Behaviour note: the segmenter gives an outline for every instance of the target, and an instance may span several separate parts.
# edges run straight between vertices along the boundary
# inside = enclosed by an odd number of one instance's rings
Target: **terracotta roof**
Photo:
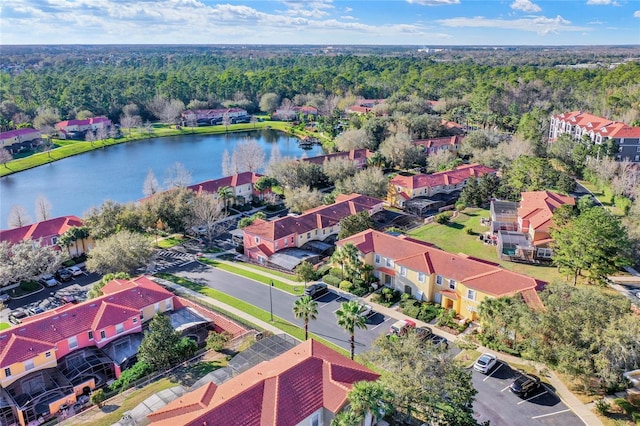
[[[421,174],[409,176],[404,176],[398,175],[390,180],[390,184],[407,188],[412,189],[431,187],[446,185],[456,185],[472,177],[480,177],[487,174],[492,174],[497,172],[497,170],[478,164],[461,165],[454,170],[446,171],[430,174]]]
[[[459,146],[464,138],[464,136],[456,135],[455,136],[415,140],[413,142],[414,145],[424,146],[427,150],[432,149],[436,149],[445,146],[450,146],[457,145]]]
[[[0,140],[3,140],[12,138],[17,136],[28,135],[35,133],[40,134],[40,131],[36,129],[30,128],[19,128],[21,129],[17,129],[0,133]]]
[[[640,127],[632,127],[624,123],[615,121],[602,117],[580,111],[572,111],[553,116],[558,120],[568,122],[573,126],[578,126],[582,129],[587,129],[588,133],[592,131],[596,134],[600,134],[602,137],[621,138],[636,138],[640,137]]]
[[[531,277],[506,270],[496,264],[462,254],[452,254],[439,249],[428,243],[420,243],[413,239],[399,237],[373,230],[366,230],[337,242],[338,247],[351,242],[364,254],[373,252],[392,259],[396,265],[404,266],[412,270],[429,274],[436,274],[456,280],[471,288],[496,297],[510,295],[529,289],[535,289],[542,285],[542,282]]]
[[[14,244],[24,240],[38,240],[41,238],[47,238],[61,235],[71,227],[79,227],[83,226],[82,220],[76,216],[63,216],[13,229],[0,231],[0,241],[7,241]]]
[[[439,293],[448,298],[453,300],[457,300],[458,298],[457,294],[453,291],[449,290],[443,290],[439,291]]]
[[[306,158],[302,160],[308,162],[321,165],[326,161],[332,160],[340,158],[348,159],[354,161],[358,160],[358,161],[366,163],[367,158],[371,157],[373,153],[367,149],[359,149],[341,152],[318,156]]]
[[[382,204],[382,200],[358,194],[352,194],[348,195],[340,194],[336,199],[335,203],[327,206],[321,206],[308,210],[304,213],[298,216],[288,216],[271,221],[257,220],[252,224],[244,228],[243,231],[248,234],[258,236],[273,241],[294,234],[302,234],[319,228],[320,223],[324,228],[337,225],[343,218],[366,210],[370,210],[377,206]]]
[[[379,375],[333,350],[313,340],[308,340],[272,360],[260,364],[233,378],[219,386],[208,384],[179,398],[156,412],[147,416],[153,425],[213,425],[234,424],[246,426],[270,425],[289,426],[297,425],[322,407],[335,413],[345,405],[348,393],[354,383],[362,380],[375,381]]]
[[[252,172],[245,172],[241,173],[195,184],[187,187],[188,188],[199,194],[205,192],[215,194],[221,188],[226,186],[231,187],[235,187],[256,182],[263,175]]]
[[[554,210],[559,207],[566,204],[575,205],[575,201],[573,197],[563,195],[548,191],[535,191],[533,192],[522,192],[522,198],[518,212],[518,218],[522,220],[522,227],[526,228],[530,227],[536,230],[546,232],[552,223],[552,218]]]
[[[88,119],[78,120],[77,119],[71,120],[67,120],[59,122],[54,125],[57,130],[63,130],[70,126],[74,125],[83,126],[88,126],[94,124],[102,123],[111,124],[111,122],[108,118],[104,117],[93,117]]]

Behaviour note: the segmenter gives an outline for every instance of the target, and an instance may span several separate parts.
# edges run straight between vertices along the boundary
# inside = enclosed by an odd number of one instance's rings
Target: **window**
[[[294,242],[294,238],[292,235],[291,240],[292,245]]]
[[[311,423],[310,421],[311,426],[319,426],[320,422],[318,413],[314,413],[312,417],[311,418]]]
[[[160,308],[160,304],[159,303],[155,303],[154,306],[154,312],[158,313],[156,312],[158,312]]]
[[[401,265],[400,272],[401,276],[406,277],[407,270],[406,267],[402,266]]]
[[[455,290],[456,286],[456,281],[452,279],[450,279],[449,282],[449,289],[454,290]]]
[[[88,338],[89,340],[93,340],[94,338],[93,331],[89,331],[88,334]]]
[[[24,362],[25,371],[26,371],[30,370],[34,368],[34,361],[32,360],[28,360]]]
[[[136,324],[138,322],[138,318],[137,317],[133,317],[132,320],[133,324]]]
[[[279,248],[279,244],[276,240],[275,245],[275,250],[277,251]]]
[[[78,345],[77,337],[75,336],[68,338],[68,344],[70,349],[73,349],[79,346]]]
[[[308,240],[311,236],[311,232],[308,232],[307,234],[307,238]]]
[[[420,272],[418,274],[418,281],[422,283],[426,282],[425,281],[426,275],[424,273]]]
[[[394,267],[394,263],[390,258],[386,258],[386,266],[389,267]]]
[[[58,242],[58,237],[52,237],[52,239],[51,240],[53,245],[56,245]]]
[[[144,314],[142,310],[140,314],[140,319],[141,321],[144,320]]]
[[[50,358],[51,356],[51,351],[47,351],[46,353],[45,351],[45,358]]]
[[[101,330],[100,333],[101,340],[104,340],[106,337],[106,332],[103,330]]]
[[[116,333],[119,334],[123,332],[124,332],[124,324],[122,323],[120,323],[116,325]]]
[[[476,296],[476,294],[474,290],[468,289],[467,292],[467,299],[471,300],[475,300]]]
[[[172,303],[172,299],[169,299],[165,301],[165,306],[167,310],[172,310],[173,308]]]
[[[436,278],[436,284],[438,285],[442,285],[443,283],[443,277],[439,275],[437,275]]]
[[[260,243],[260,239],[259,237],[255,237],[255,242],[256,244]]]
[[[322,232],[324,236],[326,233],[326,229],[323,229]]]
[[[376,264],[380,264],[381,263],[381,259],[380,255],[376,254],[375,257],[375,262]]]
[[[11,375],[11,369],[8,367],[4,369],[5,378],[6,377],[10,377]]]

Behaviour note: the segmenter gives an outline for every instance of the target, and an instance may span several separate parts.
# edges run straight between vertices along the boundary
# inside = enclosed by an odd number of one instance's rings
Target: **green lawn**
[[[251,304],[209,287],[195,283],[186,279],[169,274],[161,274],[162,278],[166,279],[180,285],[234,307],[253,317],[268,323],[271,317],[270,312],[260,309]],[[274,320],[273,325],[283,331],[295,337],[300,340],[304,340],[304,329],[274,315]],[[338,351],[343,354],[350,356],[347,351],[332,343],[310,332],[309,336]]]
[[[3,330],[7,329],[11,327],[11,324],[4,322],[0,322],[0,331]]]
[[[409,236],[432,243],[445,251],[453,253],[461,253],[498,263],[504,268],[549,282],[565,279],[554,266],[530,265],[503,261],[498,258],[495,246],[485,245],[477,239],[479,234],[488,231],[488,227],[480,225],[480,218],[489,216],[489,209],[468,208],[450,223],[446,225],[431,223],[409,232]],[[469,236],[464,230],[465,226],[471,228],[475,234]]]
[[[163,248],[169,248],[178,245],[182,244],[185,240],[184,236],[178,235],[172,235],[172,236],[158,240],[158,247]]]
[[[249,263],[242,263],[242,266],[253,269],[257,271],[264,272],[290,280],[298,282],[298,277],[294,274],[287,273],[279,271],[256,265]]]
[[[610,185],[605,185],[601,187],[593,184],[587,181],[579,181],[579,183],[593,193],[593,194],[600,202],[616,216],[622,216],[624,213],[611,202],[614,196],[613,191]]]

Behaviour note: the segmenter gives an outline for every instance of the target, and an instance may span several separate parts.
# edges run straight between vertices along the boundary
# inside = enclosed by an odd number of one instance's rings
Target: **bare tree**
[[[192,177],[191,173],[181,162],[176,162],[167,169],[166,173],[166,177],[165,184],[167,188],[182,188],[187,186],[190,184]]]
[[[90,130],[90,129],[86,131],[85,137],[85,141],[90,142],[90,143],[93,148],[94,144],[95,139],[96,141],[95,135],[92,130]]]
[[[291,100],[287,98],[285,98],[281,103],[280,109],[280,113],[278,117],[278,118],[287,120],[293,118],[294,113],[293,109],[295,106]]]
[[[173,99],[165,104],[163,109],[161,112],[160,118],[164,123],[171,124],[177,124],[182,113],[185,109],[184,103],[179,100]]]
[[[516,160],[519,157],[523,155],[534,156],[534,151],[531,142],[515,137],[510,141],[499,144],[497,148],[496,146],[496,151],[500,152],[502,156],[506,160],[506,164]]]
[[[357,170],[355,165],[353,161],[347,158],[336,158],[331,160],[325,160],[323,167],[323,172],[331,182],[335,183],[336,181],[344,179],[355,174]]]
[[[307,186],[303,186],[295,189],[286,188],[284,192],[285,200],[285,204],[292,212],[301,213],[307,210],[318,206],[323,203],[323,194],[316,190],[312,190]]]
[[[229,113],[227,112],[225,112],[222,117],[222,123],[225,127],[225,130],[228,130],[228,127],[231,123],[231,118]]]
[[[149,169],[143,185],[143,194],[146,196],[150,196],[160,191],[161,189],[157,179],[152,169]]]
[[[226,230],[231,225],[222,220],[226,217],[224,203],[219,199],[215,199],[209,194],[197,194],[192,201],[192,225],[204,228],[206,237],[210,240],[215,236]]]
[[[96,131],[96,140],[103,140],[107,139],[108,135],[108,132],[106,127],[104,125],[103,127],[99,127]]]
[[[225,149],[222,155],[222,174],[225,176],[230,176],[237,173],[235,169],[233,164],[232,166],[231,157],[229,153],[228,150]]]
[[[34,127],[40,129],[45,126],[53,126],[60,121],[60,114],[57,109],[40,107],[37,111],[37,114],[33,121]]]
[[[633,196],[636,188],[640,185],[640,172],[635,168],[633,163],[628,159],[619,162],[616,175],[611,181],[613,190],[616,195],[620,195]]]
[[[358,129],[356,130],[347,130],[336,137],[335,142],[336,146],[339,151],[348,151],[362,148],[366,148],[368,143],[368,138],[366,133],[364,129]]]
[[[382,155],[395,164],[398,168],[405,169],[411,166],[417,157],[417,148],[411,141],[409,135],[406,133],[398,133],[386,139],[380,146],[379,150]]]
[[[34,221],[24,206],[20,205],[13,205],[9,211],[8,220],[8,224],[10,228],[18,228],[30,224]]]
[[[192,100],[187,104],[186,109],[193,110],[199,110],[206,109],[210,106],[208,101],[199,100],[195,99],[193,100]]]
[[[264,167],[265,161],[265,152],[255,139],[245,139],[245,141],[238,143],[232,156],[236,156],[240,171],[245,171],[256,172]]]
[[[166,107],[169,102],[164,96],[160,95],[155,95],[146,105],[147,109],[152,115],[161,120],[162,120],[162,115]]]
[[[618,167],[618,162],[614,159],[606,156],[597,161],[592,161],[590,166],[595,172],[600,179],[605,183],[611,182],[616,174]]]
[[[108,127],[108,136],[113,139],[117,138],[119,133],[117,127],[113,125]]]
[[[427,170],[430,172],[436,172],[444,169],[455,160],[455,155],[449,151],[441,150],[433,154],[429,155],[428,160],[428,165]]]
[[[321,115],[326,116],[331,116],[336,108],[337,108],[340,98],[338,96],[334,95],[330,95],[326,97],[320,110]]]
[[[0,164],[4,165],[6,168],[10,170],[10,169],[7,164],[8,163],[13,160],[13,155],[7,150],[3,148],[0,148]]]
[[[131,115],[125,114],[120,117],[120,124],[122,128],[125,128],[129,130],[129,136],[131,136],[131,134],[132,128],[139,127],[141,124],[141,117],[138,115]]]
[[[123,115],[134,116],[139,115],[140,111],[138,105],[134,103],[129,103],[122,108]]]
[[[144,128],[148,135],[150,137],[153,130],[153,124],[148,120],[147,120],[144,125]]]
[[[51,219],[51,211],[52,205],[50,201],[43,195],[39,194],[36,199],[35,203],[36,219],[39,222]]]

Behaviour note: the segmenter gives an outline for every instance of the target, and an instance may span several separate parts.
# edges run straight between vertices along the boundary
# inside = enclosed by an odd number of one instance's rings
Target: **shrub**
[[[419,315],[420,309],[420,303],[418,302],[410,303],[412,302],[407,302],[403,308],[402,312],[406,315],[417,319]]]
[[[365,284],[361,284],[363,285],[359,285],[355,286],[351,292],[355,295],[359,297],[365,296],[367,294],[371,291],[371,287]]]
[[[455,209],[459,211],[463,211],[467,207],[465,202],[459,201],[455,203]]]
[[[418,319],[425,322],[430,322],[440,314],[444,309],[442,306],[427,302],[423,302],[421,305],[419,314],[418,315]]]
[[[334,267],[330,268],[329,274],[335,277],[342,279],[343,273],[342,269],[338,267]]]
[[[617,405],[625,411],[627,415],[632,416],[635,410],[635,408],[630,402],[623,398],[616,398],[614,401]]]
[[[340,277],[336,277],[332,275],[327,275],[323,277],[323,281],[326,283],[335,287],[339,287],[341,281]]]
[[[143,361],[139,361],[130,368],[122,372],[121,376],[115,381],[109,385],[108,389],[112,391],[118,391],[122,389],[126,389],[131,384],[151,373],[153,370],[149,364]]]
[[[329,265],[324,265],[319,268],[318,268],[316,272],[318,277],[321,277],[326,275],[330,272],[331,266]]]
[[[39,286],[38,282],[34,281],[22,281],[19,286],[21,290],[22,290],[26,292],[31,292],[36,290],[40,287]]]
[[[472,228],[470,227],[465,227],[464,230],[467,235],[474,235],[474,232]]]
[[[347,292],[351,292],[353,290],[354,286],[354,284],[349,281],[345,280],[339,283],[339,289]]]
[[[435,221],[439,224],[447,224],[450,220],[450,215],[447,215],[446,213],[442,213],[435,216]]]
[[[98,390],[93,392],[90,399],[92,403],[96,405],[100,408],[102,407],[102,403],[106,400],[106,396],[104,390],[100,389]]]
[[[595,401],[594,405],[597,411],[602,415],[606,415],[609,411],[611,407],[609,403],[608,403],[606,399],[603,398],[596,401]]]
[[[225,331],[218,333],[214,331],[211,331],[208,336],[206,340],[206,348],[211,350],[218,351],[222,350],[225,346],[227,342],[231,339],[232,335]]]
[[[619,196],[615,198],[615,206],[621,210],[625,216],[629,213],[632,203],[632,201],[628,198],[623,196]]]

